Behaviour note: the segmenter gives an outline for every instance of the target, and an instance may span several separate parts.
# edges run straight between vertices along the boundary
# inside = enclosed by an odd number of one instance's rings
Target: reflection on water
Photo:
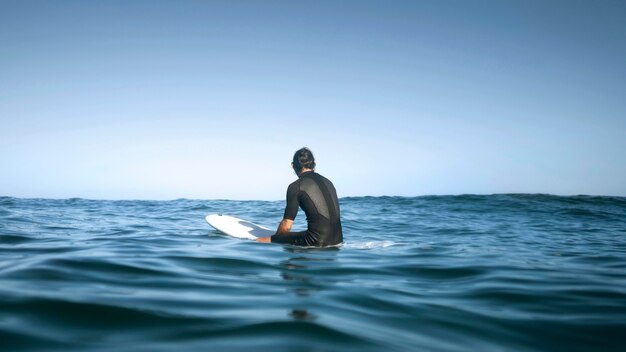
[[[315,321],[318,317],[314,314],[310,313],[305,309],[293,309],[288,315],[296,320],[311,321]]]
[[[285,252],[294,255],[286,260],[280,262],[281,276],[284,280],[289,281],[288,290],[300,299],[296,300],[299,304],[288,312],[288,316],[296,320],[313,321],[317,319],[318,315],[310,312],[310,308],[318,297],[315,295],[328,286],[328,277],[315,271],[321,268],[331,268],[337,265],[336,257],[339,251],[338,247],[322,248],[307,248],[285,247]]]

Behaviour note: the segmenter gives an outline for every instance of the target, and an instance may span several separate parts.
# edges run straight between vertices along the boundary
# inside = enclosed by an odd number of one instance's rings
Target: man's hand
[[[283,234],[288,233],[291,229],[293,224],[293,220],[287,219],[283,219],[280,223],[277,230],[276,234]],[[271,236],[269,237],[265,237],[257,238],[256,240],[257,242],[266,243],[271,243]]]

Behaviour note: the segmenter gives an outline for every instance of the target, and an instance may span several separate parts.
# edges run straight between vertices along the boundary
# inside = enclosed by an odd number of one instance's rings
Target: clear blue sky
[[[0,195],[22,197],[133,199],[213,198],[283,200],[287,184],[296,178],[289,167],[294,150],[308,145],[317,157],[318,171],[333,180],[340,196],[453,194],[510,192],[567,194],[626,195],[626,1],[56,1],[0,1]]]

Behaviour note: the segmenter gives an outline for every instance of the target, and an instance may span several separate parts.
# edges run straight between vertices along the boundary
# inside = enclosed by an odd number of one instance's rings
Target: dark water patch
[[[173,316],[166,315],[161,312],[147,311],[138,308],[89,302],[80,302],[57,299],[31,298],[18,300],[1,301],[0,305],[3,311],[19,314],[22,319],[39,326],[44,330],[44,326],[49,329],[59,329],[63,327],[74,330],[93,329],[109,329],[116,330],[125,328],[142,329],[163,326],[172,326],[201,320],[196,318]],[[202,322],[206,324],[207,320],[202,318]]]
[[[60,232],[65,233],[69,233],[74,231],[78,231],[81,229],[74,227],[69,226],[49,225],[44,225],[40,227],[40,228],[45,231],[47,230],[53,233],[58,233]]]
[[[37,350],[41,351],[46,350],[66,350],[72,347],[72,343],[65,343],[61,341],[57,341],[57,337],[51,337],[41,336],[40,332],[17,327],[14,332],[12,327],[4,327],[0,319],[0,340],[4,346],[10,347],[12,351],[29,350]]]
[[[6,256],[19,255],[25,258],[29,258],[40,255],[45,256],[57,253],[65,254],[83,250],[75,243],[59,243],[56,241],[43,241],[37,237],[27,242],[23,242],[19,244],[0,245],[0,255]]]
[[[618,351],[622,350],[621,343],[619,338],[626,330],[623,325],[619,325],[608,322],[599,324],[582,320],[570,319],[566,317],[560,319],[552,319],[548,320],[539,318],[531,319],[507,320],[501,319],[501,324],[511,330],[515,330],[519,331],[523,338],[520,345],[532,350],[540,351],[549,350],[588,351],[592,350],[613,351]]]
[[[175,315],[158,310],[144,309],[127,305],[115,305],[91,302],[71,301],[63,299],[56,299],[30,298],[0,303],[1,310],[15,317],[15,321],[20,323],[13,324],[12,328],[20,327],[27,332],[32,327],[36,325],[37,329],[32,331],[36,341],[40,343],[51,340],[56,341],[56,345],[63,348],[70,348],[91,349],[101,347],[108,349],[113,344],[126,341],[135,341],[139,338],[147,342],[161,340],[163,335],[170,334],[174,331],[180,331],[182,326],[186,329],[198,329],[204,331],[209,331],[222,328],[230,323],[227,318],[213,319],[206,317],[194,317],[179,315]],[[13,348],[23,348],[32,346],[33,342],[13,332]],[[51,348],[54,344],[45,347]]]
[[[163,266],[153,263],[143,263],[137,259],[129,263],[123,260],[113,261],[97,260],[77,257],[65,258],[54,257],[38,262],[28,262],[23,265],[18,265],[4,271],[3,277],[7,279],[20,280],[43,283],[53,281],[60,285],[81,285],[81,283],[96,282],[108,283],[115,282],[127,283],[128,286],[140,284],[147,280],[171,275]]]
[[[188,266],[193,267],[198,269],[207,268],[214,270],[221,268],[231,271],[232,270],[237,271],[249,269],[256,271],[263,268],[273,268],[273,266],[271,265],[252,260],[235,258],[215,257],[196,257],[174,256],[169,256],[164,258]]]
[[[418,266],[416,267],[405,267],[398,273],[408,276],[412,276],[433,280],[456,280],[475,279],[488,272],[480,268],[464,267],[426,267]]]
[[[309,345],[326,346],[326,348],[332,348],[349,347],[353,348],[366,347],[370,347],[373,342],[366,339],[357,337],[329,327],[312,322],[302,321],[273,321],[269,322],[255,323],[236,327],[214,331],[207,336],[207,332],[205,331],[185,336],[176,336],[182,338],[201,338],[212,337],[211,335],[218,336],[222,338],[235,337],[237,336],[244,340],[249,338],[253,340],[260,338],[267,339],[269,343],[273,338],[283,339],[287,338],[286,343],[288,345],[292,344],[296,346]],[[248,346],[250,341],[246,341],[241,347]]]
[[[10,215],[3,218],[3,221],[7,223],[8,224],[41,224],[42,222],[37,220],[33,217],[22,215]]]
[[[4,234],[0,233],[0,245],[15,245],[19,244],[26,243],[32,240],[32,238],[28,236],[25,236],[17,234],[8,234],[4,233]]]

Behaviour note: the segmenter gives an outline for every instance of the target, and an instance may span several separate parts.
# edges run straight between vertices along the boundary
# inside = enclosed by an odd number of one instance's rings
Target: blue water
[[[233,239],[218,234],[205,223],[205,214],[222,212],[275,228],[282,215],[284,202],[175,200],[171,201],[102,201],[78,199],[61,200],[0,198],[0,351],[42,350],[49,351],[180,351],[197,350],[348,351],[624,351],[626,331],[626,197],[562,197],[543,195],[454,196],[341,198],[345,243],[340,249],[305,249]],[[302,212],[294,227],[305,227]]]

